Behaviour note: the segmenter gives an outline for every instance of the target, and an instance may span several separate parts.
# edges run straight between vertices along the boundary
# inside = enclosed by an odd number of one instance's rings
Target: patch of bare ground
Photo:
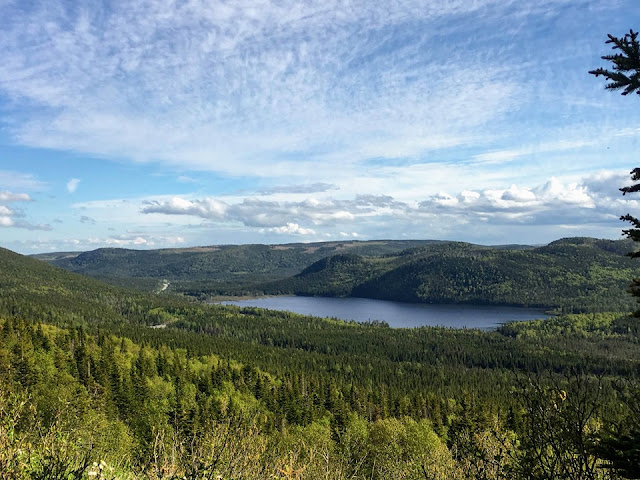
[[[184,251],[195,252],[211,252],[220,250],[220,248],[215,246],[203,247],[205,246],[201,247],[195,247],[184,249]]]

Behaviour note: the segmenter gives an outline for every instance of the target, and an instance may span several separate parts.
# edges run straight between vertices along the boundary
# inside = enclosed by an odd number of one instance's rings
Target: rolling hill
[[[340,254],[320,260],[289,279],[273,283],[265,288],[265,293],[292,293],[297,295],[348,296],[423,303],[452,303],[497,304],[559,308],[565,311],[589,311],[628,310],[634,307],[633,299],[625,293],[631,279],[640,274],[640,266],[626,255],[634,247],[630,241],[616,241],[585,238],[569,238],[556,241],[546,246],[530,249],[497,248],[452,242],[428,245],[406,250],[399,254],[373,258],[350,254]]]
[[[357,241],[275,245],[225,245],[179,249],[137,250],[117,248],[105,248],[84,252],[65,252],[40,254],[35,257],[67,270],[98,278],[122,285],[140,287],[145,290],[152,290],[160,280],[169,280],[190,289],[204,282],[208,284],[254,284],[258,282],[289,277],[298,273],[306,267],[323,258],[343,251],[365,256],[377,256],[397,253],[406,249],[430,244],[434,241],[399,241],[381,240],[377,241]]]
[[[56,266],[123,286],[149,291],[158,290],[164,279],[172,284],[168,291],[203,298],[222,295],[290,294],[316,296],[349,296],[422,303],[468,303],[543,307],[568,312],[633,310],[635,301],[625,293],[631,279],[640,275],[640,264],[625,255],[635,247],[630,240],[607,240],[578,237],[558,240],[545,246],[535,247],[523,245],[483,246],[460,242],[428,241],[361,241],[276,245],[232,245],[160,250],[101,249],[85,252],[65,252],[35,256]]]

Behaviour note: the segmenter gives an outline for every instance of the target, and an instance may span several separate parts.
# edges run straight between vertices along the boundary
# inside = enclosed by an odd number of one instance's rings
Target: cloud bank
[[[265,230],[270,232],[314,236],[317,231],[330,232],[343,232],[346,225],[357,232],[366,231],[369,238],[376,238],[375,230],[387,224],[395,226],[428,224],[436,220],[452,231],[460,225],[481,225],[485,228],[498,228],[503,225],[536,226],[565,226],[585,224],[616,224],[622,212],[640,208],[640,201],[617,195],[618,188],[627,182],[627,175],[618,172],[602,171],[572,183],[564,183],[554,177],[535,187],[524,187],[513,184],[509,188],[468,190],[455,193],[441,192],[418,202],[404,202],[387,195],[358,195],[350,199],[339,199],[328,196],[321,199],[309,197],[299,201],[270,201],[255,197],[248,197],[234,203],[210,197],[198,199],[175,197],[169,199],[146,201],[141,208],[141,213],[193,217],[205,220],[207,225],[235,225]]]

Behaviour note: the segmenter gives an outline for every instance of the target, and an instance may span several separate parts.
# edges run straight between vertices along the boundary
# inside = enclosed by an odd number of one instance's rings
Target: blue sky
[[[231,243],[276,243],[385,238],[446,239],[485,243],[544,243],[566,236],[620,237],[622,214],[640,212],[640,202],[631,196],[622,197],[616,189],[629,183],[628,172],[637,165],[640,142],[640,98],[604,91],[604,82],[586,71],[606,64],[599,57],[610,52],[605,36],[640,28],[638,0],[487,0],[413,1],[165,0],[100,2],[0,0],[0,245],[24,253],[91,249],[106,246],[154,248]]]

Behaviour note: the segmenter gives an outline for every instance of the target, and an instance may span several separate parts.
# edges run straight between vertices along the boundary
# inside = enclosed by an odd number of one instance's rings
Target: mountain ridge
[[[337,296],[349,296],[419,303],[461,303],[530,306],[575,311],[612,308],[633,309],[634,302],[625,292],[631,279],[640,274],[640,270],[634,261],[626,256],[634,244],[627,239],[617,241],[576,237],[557,240],[545,246],[523,250],[503,249],[454,242],[406,250],[397,255],[374,259],[355,256],[346,257],[337,255],[318,261],[294,277],[276,282],[264,290],[268,293],[292,293],[298,295]]]
[[[36,255],[54,265],[123,286],[136,286],[145,291],[156,291],[163,281],[170,282],[169,293],[181,293],[203,299],[223,295],[291,294],[313,296],[350,296],[417,303],[466,303],[541,307],[568,312],[618,310],[626,311],[634,309],[634,301],[625,292],[631,279],[640,275],[640,266],[625,255],[634,248],[632,240],[610,240],[585,237],[567,237],[537,247],[526,245],[485,246],[463,242],[382,240],[273,245],[225,245],[155,250],[99,249],[75,255],[68,253]]]

